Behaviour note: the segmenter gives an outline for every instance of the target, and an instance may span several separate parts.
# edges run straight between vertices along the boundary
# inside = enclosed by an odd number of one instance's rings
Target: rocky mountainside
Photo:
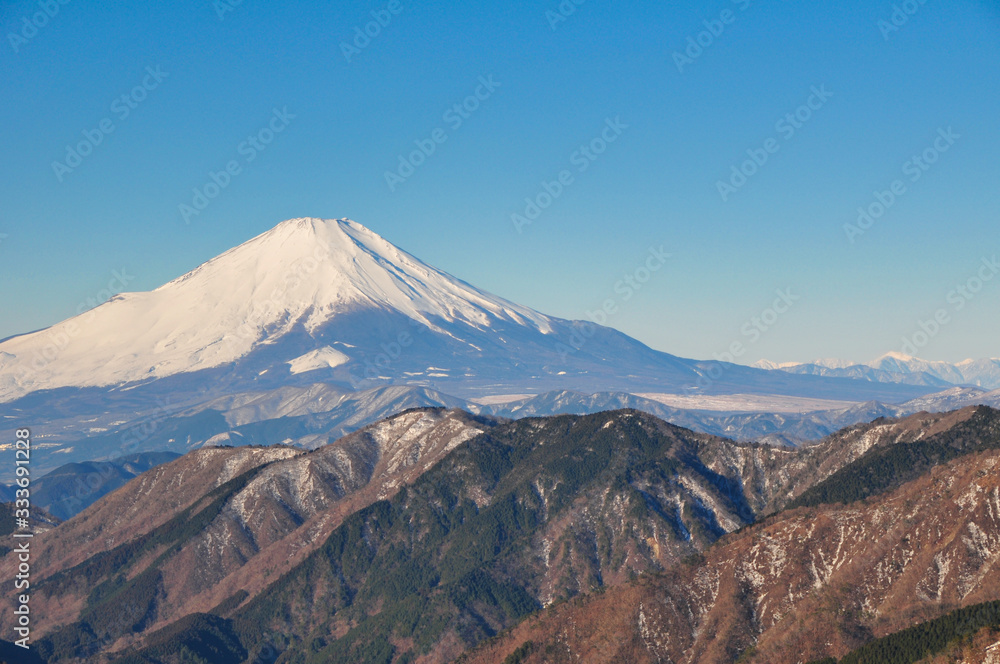
[[[55,650],[64,639],[100,650],[147,627],[154,627],[193,612],[206,611],[238,591],[255,593],[270,581],[269,575],[288,569],[315,549],[348,514],[390,495],[470,437],[496,424],[458,411],[408,411],[340,439],[313,452],[283,447],[204,448],[150,471],[81,513],[62,530],[38,541],[38,601],[33,607],[40,623],[54,631]],[[125,607],[134,612],[122,626],[114,616]]]
[[[384,583],[398,584],[400,611],[425,593],[446,617],[449,600],[424,573],[457,574],[456,583],[490,583],[510,572],[525,586],[502,582],[519,600],[500,608],[460,601],[470,626],[442,623],[435,632],[456,640],[453,655],[534,608],[649,570],[661,569],[753,520],[768,498],[744,493],[740,486],[769,487],[762,470],[783,452],[747,446],[673,427],[648,415],[632,411],[503,423],[457,411],[420,409],[401,414],[309,452],[286,447],[205,448],[152,470],[101,500],[38,542],[39,580],[34,611],[48,635],[41,648],[51,661],[74,661],[66,655],[137,648],[159,630],[193,614],[267,611],[281,605],[270,585],[275,579],[315,575],[339,584],[326,567],[331,543],[348,538],[355,553],[373,547],[371,560],[356,559],[339,597],[350,605],[340,607],[344,615],[356,616],[386,602]],[[348,629],[351,621],[320,607],[306,622],[330,620]],[[428,565],[399,567],[402,545]],[[607,526],[635,512],[641,519],[623,530]],[[380,531],[392,527],[391,539],[379,545]],[[382,519],[379,526],[359,526],[372,519]],[[527,546],[520,557],[509,545]],[[294,631],[300,648],[307,634]],[[537,547],[549,550],[547,565]],[[411,539],[425,531],[430,540]]]
[[[663,575],[651,576],[538,613],[461,660],[466,664],[566,662],[709,663],[721,662],[790,663],[840,658],[866,643],[954,609],[1000,599],[1000,587],[995,567],[1000,559],[1000,455],[994,450],[966,456],[939,467],[875,500],[795,509],[779,514],[729,536],[697,559],[673,568]],[[984,653],[994,632],[989,631],[959,650]],[[870,662],[917,661],[883,657]]]
[[[804,449],[747,444],[679,428],[635,409],[509,421],[440,408],[411,410],[308,450],[283,446],[206,447],[148,471],[34,541],[33,601],[38,651],[47,662],[244,662],[271,651],[282,662],[446,662],[465,654],[477,661],[561,661],[560,648],[601,661],[721,662],[756,653],[762,662],[791,662],[789,652],[837,657],[904,626],[997,597],[990,570],[1000,552],[996,478],[1000,469],[1000,410],[974,407],[943,414],[922,413],[850,427]],[[0,563],[10,579],[17,561],[7,555]],[[840,626],[834,636],[823,632],[830,619]],[[272,408],[251,399],[244,408]]]

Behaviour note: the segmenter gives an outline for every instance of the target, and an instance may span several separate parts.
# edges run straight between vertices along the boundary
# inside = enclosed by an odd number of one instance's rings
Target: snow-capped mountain
[[[902,373],[912,373],[923,372],[937,377],[954,384],[974,385],[988,389],[1000,388],[1000,358],[968,359],[953,364],[940,361],[929,361],[896,352],[890,352],[869,363],[871,367]]]
[[[654,350],[611,328],[551,317],[483,291],[426,264],[354,221],[303,218],[288,220],[153,291],[118,295],[95,309],[41,331],[0,342],[0,403],[43,390],[79,388],[125,391],[155,384],[159,393],[186,394],[197,388],[205,399],[243,390],[329,382],[348,390],[364,390],[394,383],[433,388],[459,397],[565,389],[696,393],[764,393],[852,400],[902,401],[932,391],[764,371],[733,365],[686,360]]]
[[[292,219],[211,260],[191,272],[151,292],[122,294],[100,307],[43,331],[10,339],[2,345],[2,396],[61,386],[107,386],[218,367],[247,356],[259,344],[285,336],[298,327],[311,334],[336,315],[363,309],[389,309],[440,333],[439,323],[461,323],[474,327],[488,327],[497,320],[547,333],[553,331],[550,321],[541,314],[483,292],[425,264],[355,222],[347,220]],[[350,360],[342,349],[322,347],[288,360],[293,372],[340,365]],[[57,350],[44,353],[50,342]]]
[[[809,364],[828,369],[843,369],[856,365],[853,362],[831,358],[824,358],[812,361]],[[771,370],[778,369],[784,369],[799,366],[805,363],[793,362],[788,362],[778,363],[766,359],[762,359],[750,365],[756,368]]]
[[[990,390],[1000,388],[1000,359],[992,358],[975,360],[969,359],[954,364],[941,361],[930,361],[897,352],[889,352],[869,362],[860,364],[841,360],[821,359],[806,363],[777,363],[767,360],[759,360],[753,367],[771,370],[780,370],[791,373],[857,378],[878,382],[890,382],[933,386],[954,385],[970,385]]]

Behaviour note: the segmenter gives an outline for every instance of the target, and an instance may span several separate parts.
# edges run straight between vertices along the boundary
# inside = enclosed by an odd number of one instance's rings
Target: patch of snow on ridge
[[[287,362],[290,366],[290,371],[293,375],[317,369],[332,368],[349,362],[350,358],[346,355],[336,350],[329,346],[324,346]]]

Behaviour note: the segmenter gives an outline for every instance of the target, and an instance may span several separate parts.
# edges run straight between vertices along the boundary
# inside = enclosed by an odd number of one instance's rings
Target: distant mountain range
[[[932,386],[959,385],[976,386],[989,390],[1000,389],[1000,359],[995,358],[974,360],[968,359],[955,364],[939,361],[929,361],[896,352],[890,352],[868,363],[859,364],[835,359],[822,359],[806,363],[776,363],[766,360],[757,361],[753,367],[804,375],[814,375],[868,380],[874,382]]]
[[[800,446],[820,439],[839,429],[883,417],[902,417],[923,411],[942,412],[975,405],[985,405],[1000,409],[1000,391],[956,387],[896,405],[873,401],[826,410],[797,412],[726,412],[675,408],[634,394],[612,392],[589,394],[570,391],[555,391],[487,405],[446,395],[425,388],[394,386],[350,393],[324,383],[262,392],[236,394],[165,413],[139,416],[115,427],[118,416],[110,413],[89,436],[74,435],[74,430],[88,426],[75,417],[51,420],[52,428],[67,433],[49,436],[48,452],[36,465],[35,504],[66,520],[139,473],[189,451],[209,447],[249,445],[287,445],[312,450],[371,423],[411,408],[430,407],[460,408],[478,415],[514,419],[560,414],[589,414],[626,408],[644,411],[678,426],[739,441],[781,446]],[[0,499],[10,499],[14,489],[0,484]],[[77,458],[105,461],[70,461]],[[144,426],[148,433],[139,439]]]

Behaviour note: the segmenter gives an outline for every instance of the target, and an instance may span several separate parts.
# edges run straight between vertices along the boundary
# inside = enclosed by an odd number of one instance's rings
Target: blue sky
[[[150,290],[289,217],[352,217],[424,260],[487,290],[550,314],[582,319],[611,299],[615,310],[606,322],[660,350],[705,359],[743,342],[742,362],[833,357],[866,361],[917,336],[919,355],[932,359],[998,356],[1000,278],[988,261],[1000,251],[996,228],[1000,210],[1000,7],[995,1],[803,3],[718,0],[682,3],[563,1],[491,3],[364,2],[346,3],[242,1],[223,13],[209,0],[148,4],[49,0],[49,18],[38,1],[2,3],[0,56],[0,338],[65,319],[123,274],[129,290]],[[239,170],[197,216],[180,211],[233,160]],[[402,181],[387,183],[386,172],[435,136],[445,139]],[[562,173],[567,183],[530,224],[514,224],[533,198],[541,204]],[[271,125],[276,108],[283,118],[262,150],[244,142]],[[672,256],[654,273],[641,271],[650,250],[662,247]],[[385,23],[367,43],[344,50],[377,17]],[[882,216],[848,234],[860,207],[880,211]],[[67,162],[67,147],[100,138],[89,154]],[[917,334],[941,310],[948,319],[931,334]],[[772,312],[778,289],[796,298]],[[623,279],[649,277],[637,290]],[[741,165],[750,177],[730,179]]]

